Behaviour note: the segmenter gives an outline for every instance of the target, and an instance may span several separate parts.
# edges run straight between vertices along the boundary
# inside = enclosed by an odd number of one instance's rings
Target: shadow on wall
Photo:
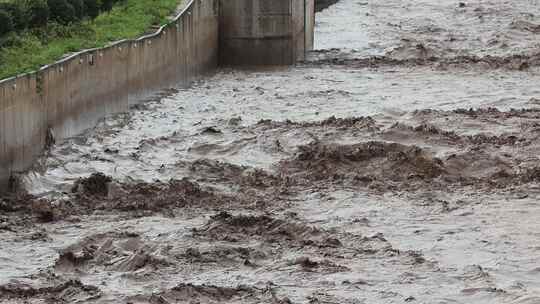
[[[338,2],[340,0],[316,0],[315,4],[315,8],[316,12],[319,12]]]

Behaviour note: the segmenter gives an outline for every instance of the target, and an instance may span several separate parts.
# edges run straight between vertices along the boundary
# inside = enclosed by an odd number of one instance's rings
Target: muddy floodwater
[[[170,90],[126,113],[105,119],[95,128],[54,146],[18,183],[19,194],[0,198],[0,303],[275,303],[464,303],[539,304],[540,298],[540,2],[533,0],[502,1],[394,0],[342,0],[316,14],[316,48],[307,61],[295,67],[258,70],[221,70],[183,90]]]

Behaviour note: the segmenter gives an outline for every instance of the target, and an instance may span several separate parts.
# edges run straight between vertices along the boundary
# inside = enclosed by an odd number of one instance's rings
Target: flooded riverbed
[[[55,146],[29,173],[21,177],[21,187],[30,193],[0,200],[0,303],[511,303],[540,303],[539,181],[540,89],[539,49],[540,7],[535,1],[376,1],[342,0],[317,14],[316,51],[298,67],[261,70],[222,70],[184,90],[172,90],[119,116],[107,118],[94,129]]]

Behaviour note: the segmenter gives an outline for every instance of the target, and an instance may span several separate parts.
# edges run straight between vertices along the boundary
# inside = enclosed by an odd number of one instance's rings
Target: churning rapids
[[[0,199],[0,303],[371,303],[464,303],[539,304],[540,296],[540,3],[535,0],[469,0],[342,0],[317,14],[316,49],[307,61],[295,67],[252,71],[224,69],[186,89],[169,91],[123,114],[105,119],[97,127],[53,147],[31,172],[19,177],[19,194]]]

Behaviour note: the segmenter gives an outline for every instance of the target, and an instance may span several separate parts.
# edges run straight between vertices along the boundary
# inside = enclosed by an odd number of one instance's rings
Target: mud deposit
[[[123,114],[105,119],[94,129],[56,145],[36,164],[34,171],[17,176],[18,193],[0,198],[0,303],[9,303],[419,303],[540,303],[540,160],[540,70],[537,60],[540,7],[533,1],[376,1],[342,0],[317,14],[317,51],[298,67],[251,71],[224,70],[188,88],[162,95]]]

